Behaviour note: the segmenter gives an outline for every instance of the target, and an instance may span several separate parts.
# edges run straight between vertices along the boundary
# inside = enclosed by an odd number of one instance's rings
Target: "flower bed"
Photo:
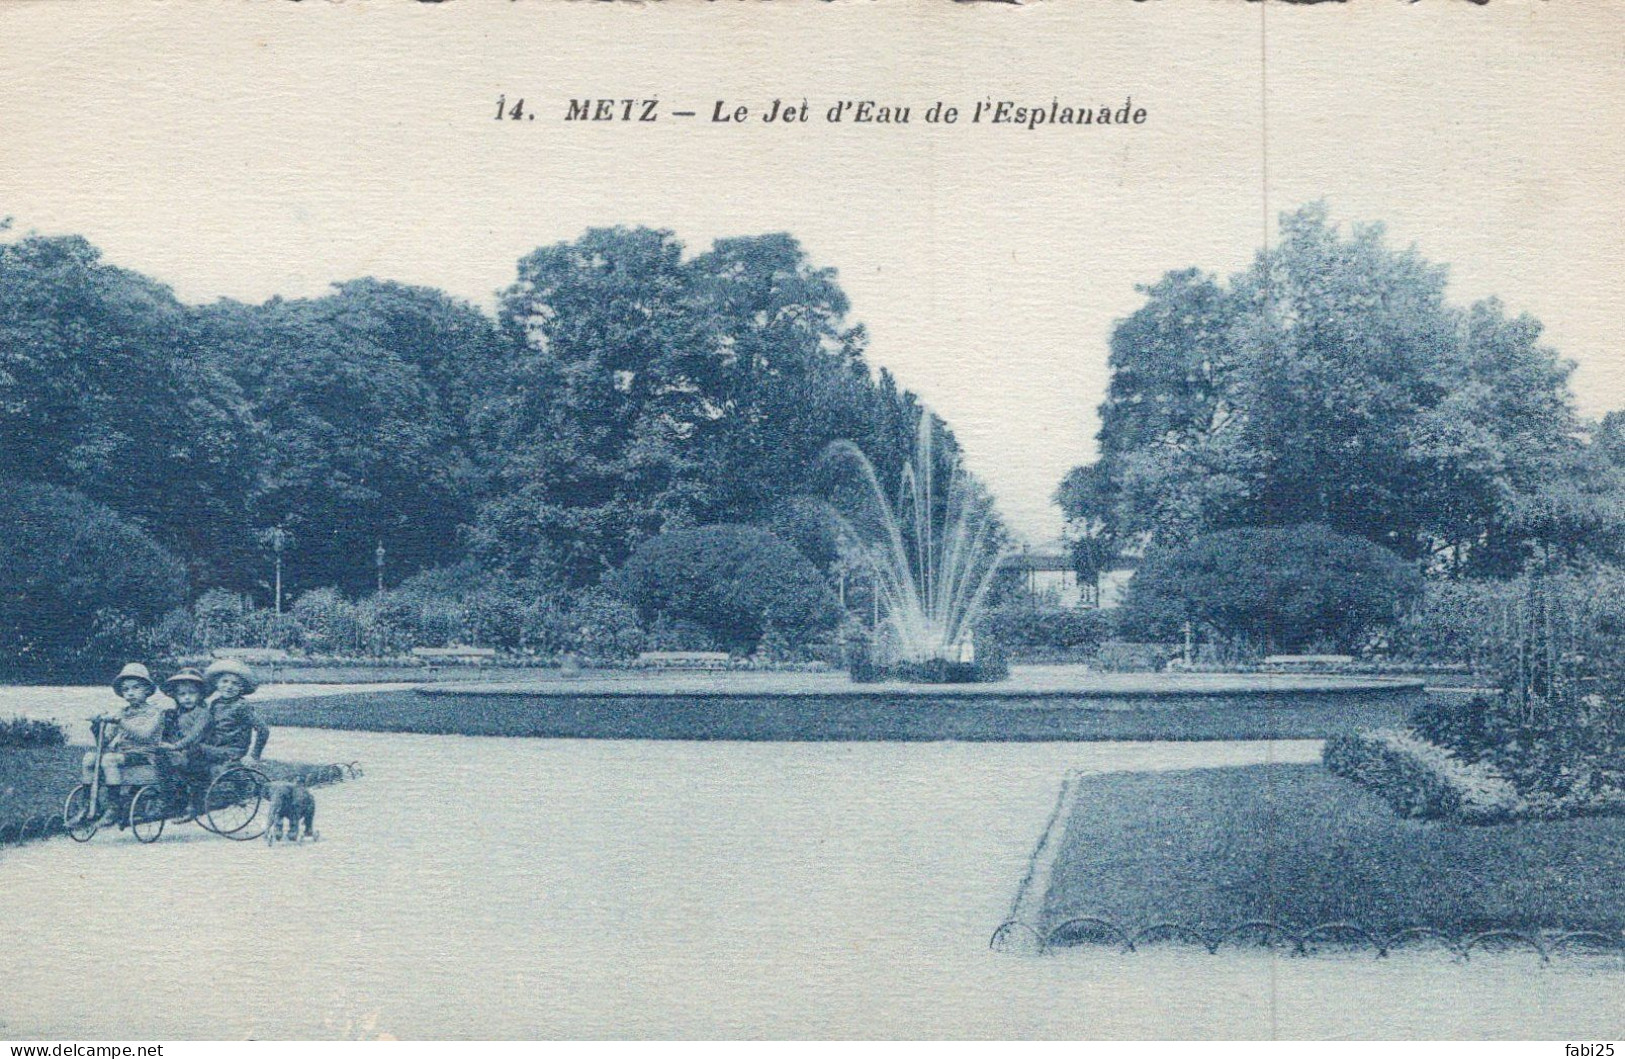
[[[1328,928],[1357,924],[1356,934],[1388,946],[1442,936],[1460,952],[1484,932],[1510,931],[1551,940],[1545,932],[1595,931],[1617,940],[1625,923],[1625,890],[1616,883],[1625,861],[1625,819],[1521,820],[1487,828],[1446,823],[1426,827],[1398,817],[1372,792],[1309,764],[1271,764],[1174,772],[1101,774],[1081,777],[1070,809],[1050,833],[1058,844],[1041,909],[1029,921],[1037,937],[1054,946],[1089,940],[1188,936],[1233,944],[1258,941],[1266,929],[1305,939],[1320,931],[1313,948],[1349,938]],[[1091,919],[1105,931],[1084,930]]]
[[[1454,820],[1465,823],[1494,823],[1517,819],[1561,819],[1574,816],[1625,813],[1625,789],[1581,781],[1560,795],[1543,789],[1522,792],[1489,761],[1466,762],[1449,750],[1428,741],[1409,728],[1388,728],[1328,738],[1323,754],[1324,765],[1334,773],[1357,782],[1381,796],[1403,816]]]
[[[1625,789],[1610,780],[1610,773],[1578,767],[1565,771],[1563,789],[1553,789],[1548,778],[1531,770],[1515,773],[1487,758],[1472,762],[1406,728],[1382,728],[1346,736],[1331,736],[1322,755],[1328,769],[1378,793],[1400,814],[1423,819],[1458,820],[1463,823],[1499,823],[1505,820],[1562,820],[1571,817],[1625,814]]]
[[[1420,738],[1414,731],[1406,728],[1386,728],[1329,738],[1323,752],[1324,763],[1332,772],[1366,786],[1392,805],[1400,815],[1416,818],[1447,818],[1472,823],[1494,823],[1518,816],[1522,803],[1514,786],[1487,764],[1464,762],[1445,749]]]
[[[1625,753],[1620,740],[1622,712],[1618,694],[1607,697],[1570,690],[1563,700],[1533,698],[1526,704],[1510,695],[1431,695],[1410,720],[1413,735],[1419,742],[1445,750],[1459,761],[1479,765],[1504,778],[1518,793],[1517,817],[1545,819],[1625,813]]]
[[[0,722],[0,748],[46,748],[63,746],[66,742],[66,734],[61,725],[54,721],[29,718],[18,716]]]

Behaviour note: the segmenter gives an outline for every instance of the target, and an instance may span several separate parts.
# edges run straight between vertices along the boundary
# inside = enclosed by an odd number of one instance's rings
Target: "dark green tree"
[[[459,409],[469,404],[480,361],[490,356],[495,340],[490,324],[474,309],[434,291],[366,280],[342,285],[331,295],[311,300],[272,300],[256,307],[225,301],[198,312],[199,328],[217,361],[251,400],[261,439],[261,461],[248,487],[252,515],[258,525],[288,530],[285,586],[290,590],[331,584],[358,593],[375,582],[374,550],[382,541],[393,578],[456,559],[460,546],[458,529],[472,514],[476,484],[466,452],[466,425]]]
[[[1122,541],[1175,543],[1221,527],[1322,523],[1455,573],[1515,571],[1547,533],[1567,532],[1554,522],[1540,524],[1515,514],[1576,464],[1573,451],[1580,429],[1567,383],[1572,366],[1539,342],[1540,325],[1529,316],[1509,317],[1494,299],[1460,310],[1445,302],[1445,272],[1414,253],[1387,248],[1380,224],[1339,232],[1318,204],[1283,217],[1280,243],[1259,255],[1249,271],[1224,284],[1186,270],[1145,289],[1147,304],[1115,328],[1111,353],[1112,385],[1102,413],[1099,462],[1070,476],[1057,495],[1070,519],[1101,527],[1093,536]]]
[[[590,231],[578,241],[539,249],[520,261],[517,282],[502,295],[499,316],[509,346],[493,386],[473,417],[491,495],[479,512],[473,540],[483,558],[517,573],[551,575],[571,584],[590,584],[624,559],[636,542],[669,526],[688,524],[709,491],[683,441],[704,409],[712,372],[706,322],[688,282],[679,244],[668,231],[607,229]]]
[[[721,240],[689,265],[692,281],[713,332],[710,339],[718,366],[710,399],[691,428],[701,474],[716,484],[706,518],[754,522],[771,516],[782,498],[807,476],[831,441],[860,436],[870,427],[872,382],[863,357],[864,334],[844,321],[849,306],[832,269],[814,269],[795,240],[786,234]]]
[[[912,445],[912,427],[895,429],[914,404],[884,372],[877,385],[863,359],[864,333],[846,324],[847,303],[830,270],[813,268],[796,242],[786,235],[721,240],[707,252],[685,261],[682,246],[669,231],[593,229],[576,241],[539,249],[520,262],[518,281],[502,295],[500,317],[507,340],[506,357],[472,416],[488,490],[472,532],[476,549],[487,561],[522,576],[541,575],[573,585],[590,584],[621,563],[640,542],[658,533],[713,521],[773,523],[797,496],[825,496],[829,485],[820,460],[832,440],[854,439],[894,474]]]
[[[228,580],[252,544],[245,505],[257,453],[249,406],[234,382],[215,367],[186,310],[164,285],[104,262],[97,250],[81,237],[28,237],[0,244],[0,444],[9,474],[71,487],[112,508],[192,563],[199,580]]]
[[[0,491],[0,574],[0,674],[10,678],[84,676],[91,670],[118,662],[118,652],[137,649],[137,631],[186,601],[187,580],[184,565],[138,526],[73,489],[7,479]]]

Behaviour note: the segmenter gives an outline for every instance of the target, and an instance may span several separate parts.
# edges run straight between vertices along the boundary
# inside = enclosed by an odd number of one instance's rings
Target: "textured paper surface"
[[[1338,221],[1385,221],[1392,241],[1450,265],[1453,302],[1493,295],[1542,319],[1548,340],[1574,361],[1580,410],[1595,416],[1625,403],[1619,351],[1625,10],[1607,5],[1054,3],[1030,4],[57,4],[14,2],[0,8],[0,211],[24,230],[87,236],[112,261],[168,282],[185,302],[320,295],[330,282],[366,275],[437,286],[487,306],[525,252],[607,224],[671,228],[695,250],[722,236],[788,231],[838,276],[871,340],[869,355],[944,415],[1016,529],[1037,542],[1060,531],[1054,484],[1092,455],[1111,324],[1141,304],[1134,287],[1177,267],[1236,273],[1274,233],[1275,214],[1324,198]],[[368,781],[330,796],[333,838],[307,856],[273,862],[201,841],[138,850],[44,844],[0,852],[0,1037],[477,1036],[1618,1037],[1621,975],[1520,962],[1306,961],[1095,952],[1027,960],[989,951],[1068,771],[1315,758],[1313,745],[722,744],[490,741],[286,730],[281,745],[315,760],[367,759]],[[1131,98],[1144,124],[1089,128],[925,123],[932,102],[1122,107]],[[659,122],[566,122],[570,99],[658,99]],[[906,127],[823,120],[841,99],[912,108]],[[805,126],[760,123],[774,99],[810,109]],[[12,688],[0,714],[64,710]],[[171,934],[150,925],[196,900],[205,907]],[[751,108],[746,122],[712,122],[721,102]],[[535,118],[495,121],[499,96]]]

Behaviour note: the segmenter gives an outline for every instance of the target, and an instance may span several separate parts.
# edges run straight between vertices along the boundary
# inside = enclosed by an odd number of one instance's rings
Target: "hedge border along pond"
[[[1200,943],[1214,953],[1222,944],[1288,943],[1294,953],[1354,947],[1381,956],[1402,945],[1437,944],[1465,957],[1480,948],[1526,947],[1544,956],[1566,949],[1620,952],[1625,945],[1625,889],[1617,885],[1625,866],[1625,818],[1595,817],[1484,826],[1400,819],[1378,796],[1315,765],[1277,764],[1158,773],[1121,773],[1071,777],[1010,918],[993,934],[993,947],[1039,951],[1098,942],[1129,950],[1169,940]]]
[[[557,738],[826,741],[1145,741],[1307,739],[1402,723],[1423,695],[1420,685],[1395,683],[1389,686],[1215,694],[1021,694],[997,685],[957,686],[951,691],[881,688],[843,694],[792,694],[674,691],[659,693],[508,689],[484,691],[445,687],[355,693],[268,702],[261,709],[270,724],[363,731]]]

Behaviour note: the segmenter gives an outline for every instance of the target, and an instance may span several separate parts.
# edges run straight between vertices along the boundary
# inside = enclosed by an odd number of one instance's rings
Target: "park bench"
[[[285,649],[233,647],[222,647],[211,650],[211,656],[217,659],[234,659],[249,664],[266,665],[290,661],[291,656]]]
[[[637,665],[661,668],[723,668],[727,666],[731,657],[728,652],[712,651],[644,651],[637,658]]]
[[[1263,666],[1290,669],[1316,669],[1351,665],[1355,660],[1353,656],[1338,654],[1283,654],[1267,656],[1263,661]]]
[[[495,649],[454,645],[455,646],[437,648],[429,647],[414,647],[411,651],[412,655],[427,662],[437,663],[487,664],[496,661],[497,653]]]

